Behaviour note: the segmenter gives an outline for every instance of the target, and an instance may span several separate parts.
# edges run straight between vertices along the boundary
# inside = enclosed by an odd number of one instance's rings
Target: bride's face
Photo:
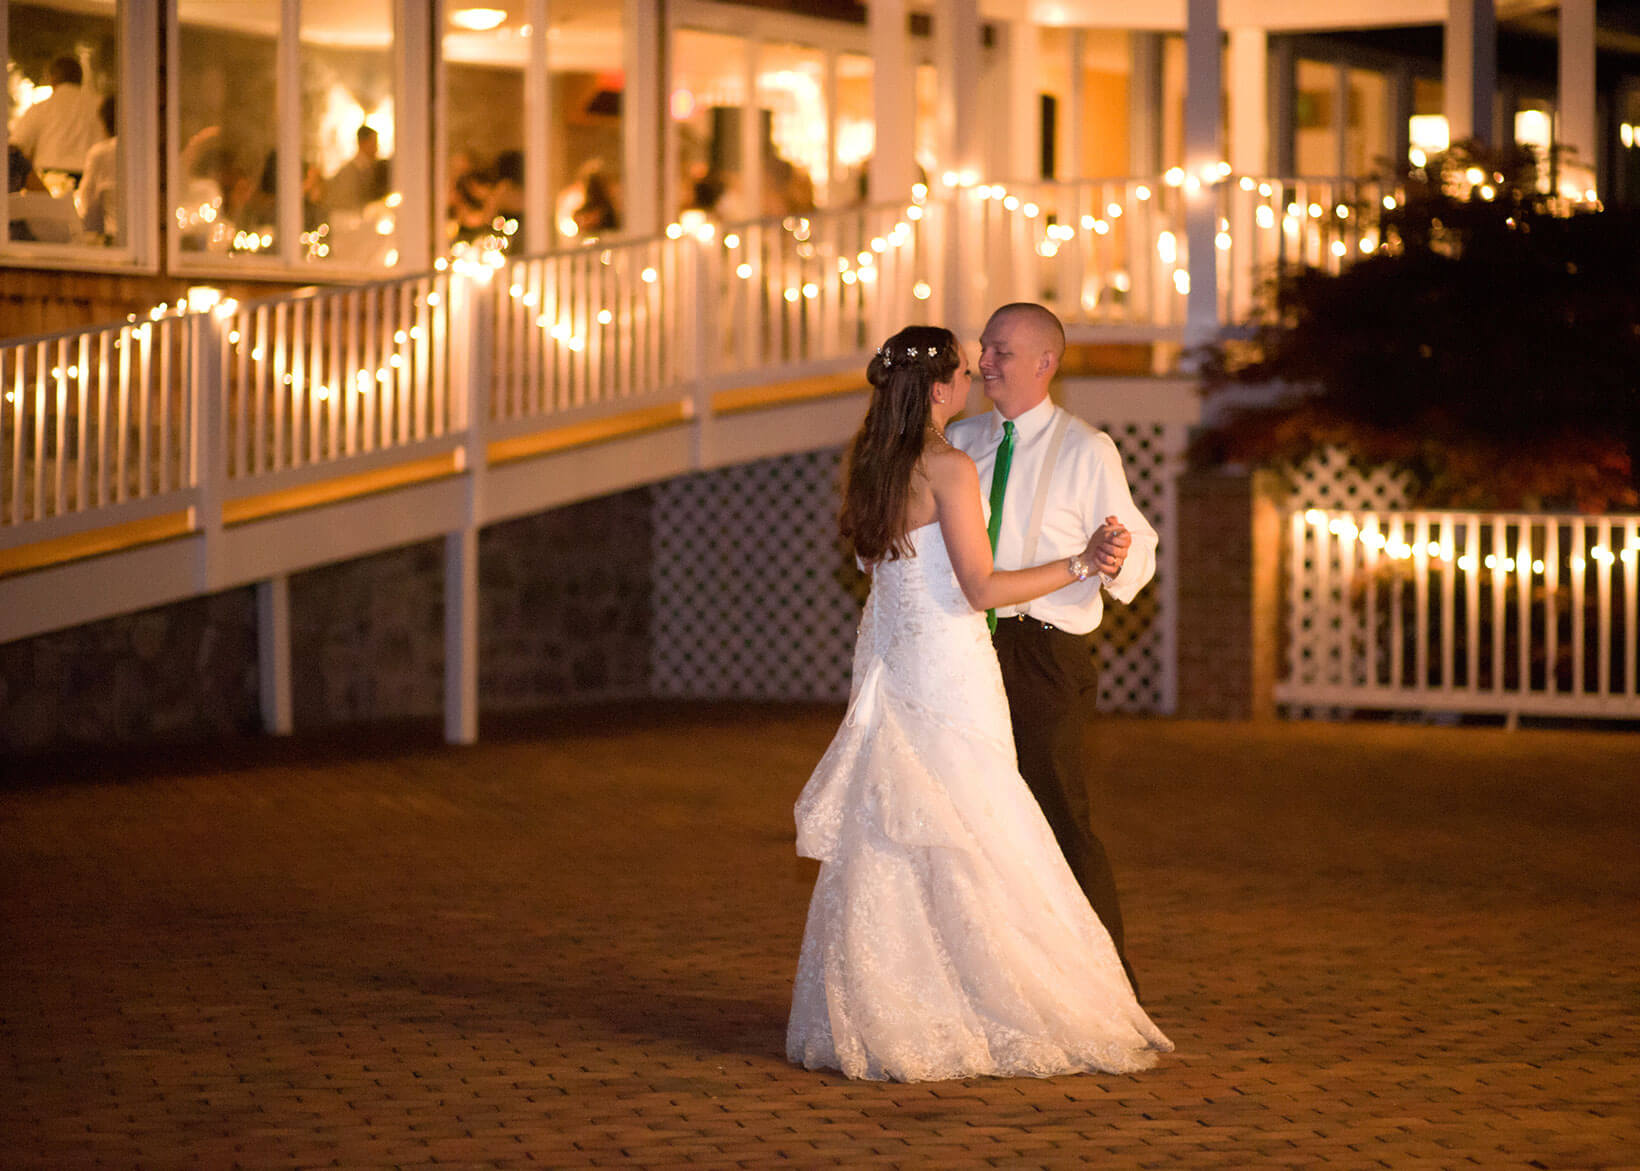
[[[958,344],[958,364],[950,381],[934,384],[932,389],[934,401],[931,405],[931,412],[937,425],[943,428],[946,422],[955,417],[966,408],[971,388],[972,375],[965,350]]]

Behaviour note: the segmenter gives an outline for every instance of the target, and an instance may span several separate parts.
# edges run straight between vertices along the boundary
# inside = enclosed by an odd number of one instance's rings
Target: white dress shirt
[[[120,236],[118,176],[118,138],[110,137],[94,145],[88,153],[82,178],[75,192],[75,205],[88,231],[114,238]]]
[[[20,116],[10,135],[10,141],[25,152],[37,172],[58,171],[82,174],[90,147],[107,136],[97,109],[102,101],[100,95],[79,85],[63,84],[54,87],[51,96],[31,107]]]
[[[1109,436],[1071,415],[1050,480],[1038,542],[1030,564],[1035,565],[1080,553],[1107,516],[1115,515],[1133,537],[1123,568],[1103,590],[1098,576],[1069,585],[1024,605],[998,608],[998,618],[1021,613],[1072,634],[1086,634],[1098,626],[1103,614],[1103,592],[1127,604],[1155,574],[1157,533],[1134,505],[1118,449]],[[1015,418],[1014,445],[994,563],[1000,569],[1023,569],[1028,526],[1054,424],[1062,410],[1049,398]],[[946,433],[951,443],[975,460],[983,498],[988,499],[997,450],[1003,438],[1002,416],[996,410],[949,424]]]

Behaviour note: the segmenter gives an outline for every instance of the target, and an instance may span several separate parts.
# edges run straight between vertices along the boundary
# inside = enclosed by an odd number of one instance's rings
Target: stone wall
[[[248,587],[0,645],[0,754],[39,752],[77,746],[211,739],[253,732],[259,725],[254,591]]]
[[[483,710],[519,709],[648,695],[651,609],[651,490],[641,489],[493,526],[480,535],[480,699]],[[84,746],[211,739],[256,733],[260,726],[255,591],[247,587],[0,646],[0,755],[34,753]],[[443,543],[435,540],[291,576],[292,701],[297,730],[401,717],[435,716],[443,709]]]
[[[1194,718],[1271,718],[1275,712],[1273,695],[1280,648],[1280,515],[1277,503],[1279,487],[1271,473],[1190,472],[1178,480],[1178,686],[1176,715]]]

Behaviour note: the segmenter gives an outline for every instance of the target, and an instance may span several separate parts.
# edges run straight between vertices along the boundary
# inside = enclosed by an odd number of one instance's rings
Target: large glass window
[[[302,149],[304,161],[303,198],[314,205],[311,228],[304,222],[302,259],[320,264],[354,268],[393,267],[398,261],[396,209],[401,201],[395,167],[394,21],[391,0],[350,0],[346,5],[310,2],[301,6],[300,44]]]
[[[748,186],[741,163],[742,150],[741,115],[745,92],[747,42],[742,37],[683,28],[674,36],[673,87],[668,101],[679,174],[676,212],[692,210],[729,221],[748,219],[754,214],[748,203]]]
[[[10,3],[5,22],[8,181],[4,240],[17,246],[44,245],[106,249],[126,244],[129,206],[128,181],[118,133],[121,54],[120,13],[114,1]]]
[[[532,223],[527,198],[536,182],[545,181],[527,151],[526,75],[536,30],[519,17],[494,8],[481,14],[458,8],[443,38],[447,98],[444,214],[444,247],[502,248],[515,254],[552,245],[549,225]]]
[[[290,268],[310,265],[335,270],[372,271],[398,264],[400,190],[395,137],[396,63],[394,0],[301,0],[294,28],[286,24],[282,0],[177,0],[172,80],[171,228],[174,254],[180,267]]]
[[[270,258],[278,245],[277,62],[280,0],[241,0],[230,6],[208,0],[178,0],[175,168],[171,178],[172,228],[177,247],[183,254],[242,259]]]
[[[821,52],[791,44],[767,44],[761,47],[757,69],[757,103],[766,120],[767,131],[760,141],[763,215],[800,215],[813,211],[826,197],[830,180],[830,153],[825,58]]]
[[[623,113],[625,96],[623,5],[610,3],[590,3],[580,6],[550,3],[551,22],[545,49],[549,71],[552,120],[548,135],[550,153],[547,170],[560,243],[596,238],[622,229],[625,218],[627,177],[624,173]],[[654,182],[653,175],[640,175],[633,181]]]

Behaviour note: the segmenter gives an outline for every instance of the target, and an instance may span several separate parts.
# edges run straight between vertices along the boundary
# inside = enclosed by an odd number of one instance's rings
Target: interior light
[[[450,18],[451,24],[462,29],[479,32],[495,29],[505,21],[507,15],[504,10],[492,8],[468,8],[452,11]]]

